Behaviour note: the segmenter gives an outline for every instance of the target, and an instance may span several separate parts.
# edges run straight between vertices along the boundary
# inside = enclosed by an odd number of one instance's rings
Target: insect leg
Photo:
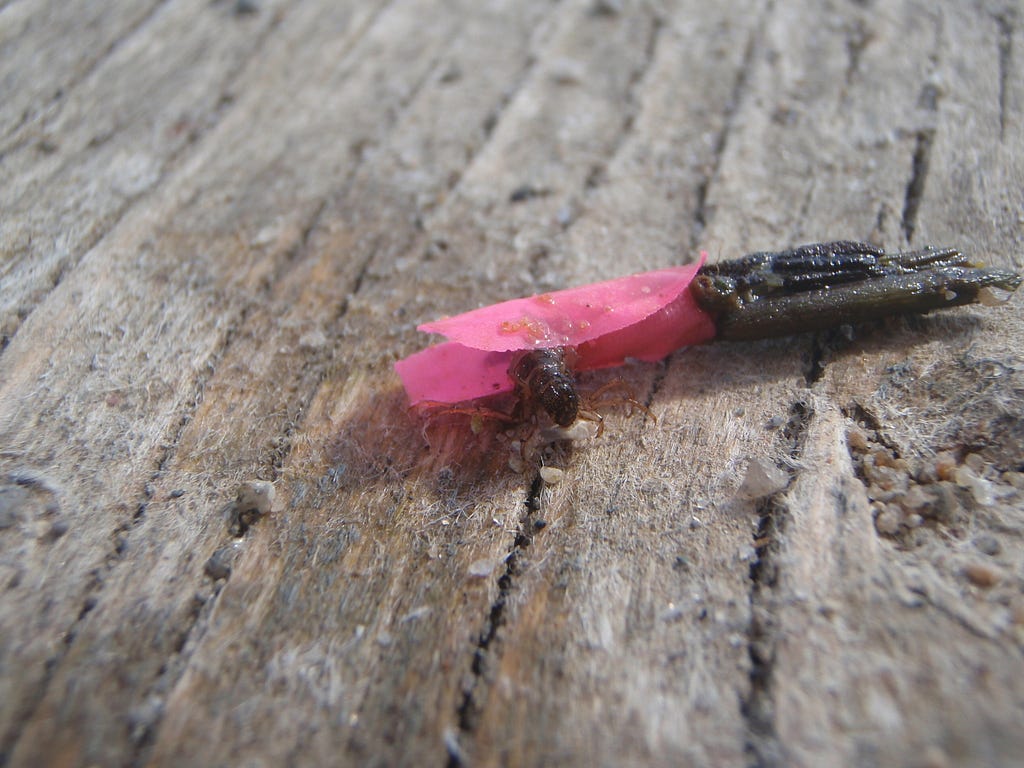
[[[433,401],[422,401],[410,407],[423,413],[427,422],[437,417],[448,415],[468,415],[475,418],[491,419],[508,424],[515,423],[519,420],[516,416],[479,405],[462,405]]]
[[[624,403],[643,412],[645,416],[656,422],[658,418],[647,406],[635,399],[632,388],[623,380],[617,378],[606,383],[593,392],[586,395],[585,399],[588,406],[594,407],[603,399],[606,404],[619,405]],[[608,398],[604,396],[617,390],[621,392],[619,396]]]

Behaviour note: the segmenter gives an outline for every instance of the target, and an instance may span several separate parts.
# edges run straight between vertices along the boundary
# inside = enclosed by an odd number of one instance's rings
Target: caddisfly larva
[[[838,240],[774,252],[756,253],[734,261],[692,265],[665,269],[497,304],[420,326],[420,330],[441,333],[451,340],[402,359],[395,365],[413,405],[443,405],[447,411],[514,422],[541,411],[562,429],[581,419],[596,422],[600,435],[603,420],[589,404],[623,382],[610,382],[585,400],[576,389],[576,373],[623,364],[628,359],[655,362],[684,346],[717,340],[751,340],[818,330],[905,313],[918,313],[975,303],[992,304],[994,289],[1012,293],[1022,281],[1014,272],[979,266],[954,249],[926,248],[889,254],[871,244]],[[473,401],[513,391],[517,400],[512,413],[488,410]],[[621,399],[653,416],[647,408],[628,395]]]

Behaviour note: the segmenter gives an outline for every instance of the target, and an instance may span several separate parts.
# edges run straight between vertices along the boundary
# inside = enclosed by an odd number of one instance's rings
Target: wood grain
[[[1024,173],[1020,9],[1011,3],[622,2],[176,2],[94,6],[14,1],[0,5],[0,325],[0,579],[0,749],[7,765],[447,764],[452,765],[1010,765],[1019,763],[1024,698],[1021,301],[784,340],[685,349],[663,362],[583,377],[588,389],[620,376],[658,416],[655,422],[614,409],[601,439],[549,447],[535,458],[565,471],[556,485],[514,460],[514,434],[448,415],[426,423],[407,411],[391,362],[423,346],[415,324],[489,302],[688,260],[700,248],[715,260],[816,239],[859,238],[896,248],[935,242],[1020,271]],[[274,483],[273,509],[240,535],[229,524],[238,487],[256,479]],[[739,491],[750,460],[773,462],[791,477],[785,490],[753,500]]]

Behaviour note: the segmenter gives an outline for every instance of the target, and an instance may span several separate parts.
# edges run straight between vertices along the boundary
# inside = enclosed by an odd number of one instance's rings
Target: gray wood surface
[[[991,265],[1024,268],[1024,90],[1020,2],[607,0],[69,3],[8,0],[0,13],[0,765],[335,765],[996,766],[1024,764],[1024,370],[1022,301],[776,341],[690,348],[662,362],[583,377],[589,389],[620,376],[658,420],[611,410],[602,438],[551,447],[536,459],[565,471],[559,483],[542,483],[535,461],[519,466],[513,440],[532,436],[448,415],[426,424],[408,409],[391,363],[426,344],[415,324],[498,300],[687,261],[705,249],[714,260],[821,239],[864,238],[885,246],[954,245]],[[250,526],[238,525],[238,488],[273,483],[271,511]],[[748,465],[761,461],[786,470],[789,485],[761,498],[743,492]]]

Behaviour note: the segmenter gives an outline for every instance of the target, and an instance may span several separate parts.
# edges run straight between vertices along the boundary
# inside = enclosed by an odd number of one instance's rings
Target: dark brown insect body
[[[514,380],[520,403],[537,403],[559,427],[568,427],[578,418],[580,410],[580,399],[576,390],[574,375],[571,368],[571,358],[575,356],[572,349],[552,348],[521,351],[514,356],[509,367],[509,375]]]

